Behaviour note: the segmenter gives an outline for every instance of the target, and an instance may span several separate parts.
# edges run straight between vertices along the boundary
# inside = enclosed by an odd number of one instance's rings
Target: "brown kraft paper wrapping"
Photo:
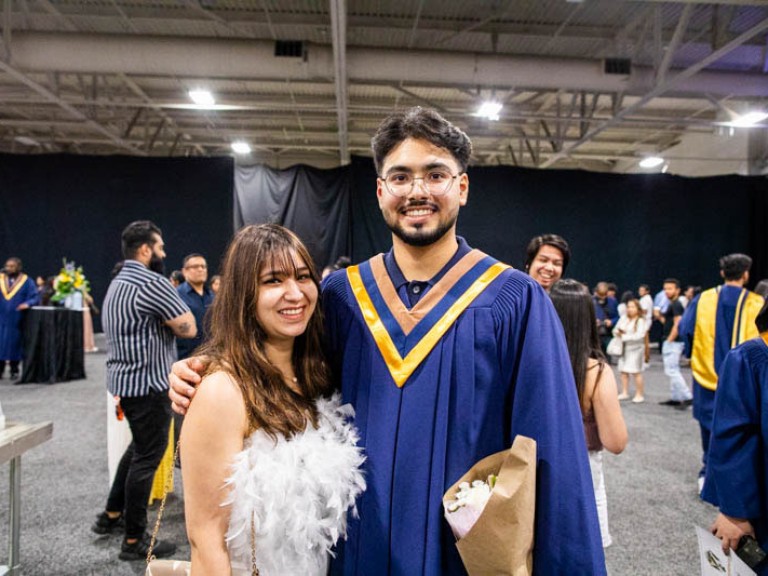
[[[498,475],[497,481],[486,506],[472,529],[456,544],[463,562],[470,576],[527,576],[532,574],[532,554],[534,539],[535,496],[536,486],[536,443],[533,439],[518,435],[510,449],[493,454],[479,461],[452,486],[444,493],[443,502],[453,500],[460,484],[477,480],[486,481],[490,474]]]

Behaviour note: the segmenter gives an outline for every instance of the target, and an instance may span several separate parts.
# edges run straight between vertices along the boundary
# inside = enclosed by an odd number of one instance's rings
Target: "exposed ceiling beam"
[[[283,58],[274,56],[274,45],[272,41],[223,38],[191,38],[164,36],[46,33],[24,31],[13,35],[13,64],[25,72],[49,72],[114,74],[119,73],[141,76],[165,76],[194,79],[198,78],[276,81],[328,81],[334,77],[335,60],[332,46],[309,44],[304,58]],[[653,69],[636,66],[630,76],[605,75],[599,61],[592,59],[558,58],[429,50],[414,50],[350,46],[345,49],[346,74],[350,82],[377,83],[406,83],[493,88],[590,90],[644,94],[655,86]],[[763,96],[768,89],[768,77],[764,74],[712,70],[703,72],[694,79],[675,82],[675,93],[702,92],[724,95]],[[743,43],[742,35],[726,45],[737,46]]]
[[[89,127],[95,131],[105,136],[114,144],[136,155],[145,155],[145,153],[136,149],[114,133],[112,131],[86,116],[74,107],[61,99],[46,88],[28,77],[5,62],[0,61],[0,70],[7,74],[61,108],[73,117],[82,121]]]
[[[116,0],[109,0],[112,6],[119,15],[121,20],[125,26],[128,30],[134,33],[139,33],[140,31],[137,26],[133,23],[127,15],[117,3]]]
[[[335,81],[336,105],[338,126],[339,148],[340,161],[341,165],[349,164],[351,159],[348,148],[348,115],[347,111],[348,103],[347,79],[346,44],[346,0],[330,0],[333,43],[334,75]]]
[[[718,60],[750,38],[768,29],[768,18],[766,18],[721,48],[713,52],[708,56],[661,84],[630,106],[623,109],[611,119],[602,123],[586,134],[583,138],[549,158],[541,167],[545,168],[551,166],[561,158],[565,157],[595,136],[611,126],[622,121],[624,117],[645,106],[648,102],[670,90],[678,83],[696,74],[710,64]]]
[[[37,0],[37,2],[45,11],[54,16],[65,29],[72,32],[78,31],[77,27],[65,16],[48,0]]]
[[[13,0],[3,0],[3,15],[2,20],[3,24],[2,37],[2,58],[7,61],[9,61],[11,57],[12,35],[13,22],[12,21],[12,10]]]
[[[671,41],[664,51],[664,56],[660,63],[656,73],[656,82],[657,86],[665,81],[666,75],[672,62],[673,57],[679,46],[688,25],[693,9],[693,4],[686,4],[682,11]]]
[[[409,49],[413,48],[417,35],[416,35],[418,28],[420,19],[424,5],[425,0],[419,0],[419,5],[418,5],[414,19],[410,37],[408,44]]]

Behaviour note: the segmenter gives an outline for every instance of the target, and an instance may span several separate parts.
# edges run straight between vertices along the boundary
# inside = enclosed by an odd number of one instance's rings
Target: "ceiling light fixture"
[[[489,120],[495,121],[499,120],[499,114],[503,107],[501,103],[490,101],[486,101],[481,105],[476,114],[477,116],[485,118]]]
[[[214,97],[210,91],[206,90],[198,89],[188,91],[189,97],[194,103],[200,107],[209,107],[215,105],[215,101]]]
[[[737,117],[727,124],[734,127],[753,127],[757,125],[768,117],[768,113],[761,111],[752,111]]]
[[[36,139],[23,135],[19,135],[14,138],[15,141],[23,145],[30,146],[40,146],[40,143]]]
[[[249,154],[251,151],[251,147],[247,142],[241,141],[236,141],[231,144],[231,147],[234,152],[238,154]]]
[[[656,156],[650,156],[645,158],[639,162],[639,166],[643,168],[656,168],[664,162],[663,158]]]

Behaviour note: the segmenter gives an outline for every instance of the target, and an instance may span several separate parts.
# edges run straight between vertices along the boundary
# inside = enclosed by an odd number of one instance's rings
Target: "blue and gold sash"
[[[25,274],[20,274],[16,282],[14,284],[12,289],[9,285],[9,280],[6,274],[2,274],[0,274],[0,292],[5,300],[9,301],[19,292],[26,282],[28,276]]]
[[[705,291],[700,295],[696,312],[693,346],[691,357],[691,367],[695,379],[702,387],[713,391],[717,389],[718,376],[715,366],[716,332],[720,286]],[[730,339],[730,349],[747,340],[759,336],[754,321],[763,305],[763,299],[758,295],[743,289],[737,302],[735,319]]]
[[[401,388],[466,308],[505,270],[510,267],[486,255],[478,250],[473,250],[466,255],[410,310],[405,307],[387,273],[383,255],[379,255],[357,266],[347,267],[347,275],[354,295],[367,325],[396,385]]]

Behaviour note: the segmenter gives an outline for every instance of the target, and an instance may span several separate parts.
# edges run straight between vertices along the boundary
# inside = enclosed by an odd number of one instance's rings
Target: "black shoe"
[[[689,401],[683,401],[681,402],[673,408],[676,410],[681,411],[685,411],[690,407],[690,403],[686,403]]]
[[[673,400],[669,400],[665,401],[659,402],[659,405],[670,406],[674,406],[676,407],[681,405],[681,401]]]
[[[119,557],[122,560],[145,560],[148,552],[151,538],[149,534],[146,533],[134,543],[130,544],[123,540]],[[155,558],[163,558],[171,556],[176,552],[176,545],[172,543],[158,540],[156,540],[152,553]]]
[[[685,406],[691,406],[693,402],[693,400],[692,399],[688,399],[681,402],[681,404]]]
[[[92,531],[97,534],[112,534],[112,533],[124,530],[125,523],[122,515],[114,519],[110,518],[106,512],[103,512],[98,515],[95,523],[91,527]]]

